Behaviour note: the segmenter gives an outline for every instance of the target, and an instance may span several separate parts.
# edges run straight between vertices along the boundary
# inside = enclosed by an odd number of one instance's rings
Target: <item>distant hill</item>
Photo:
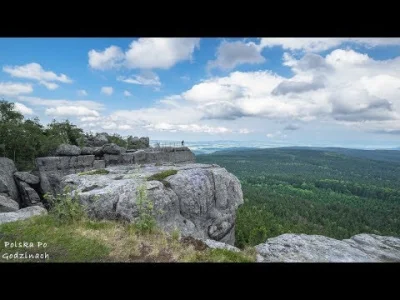
[[[289,147],[267,148],[262,149],[241,147],[235,148],[226,148],[226,149],[214,152],[213,155],[223,155],[231,153],[245,152],[246,155],[252,154],[257,155],[270,153],[275,150],[300,150],[311,151],[310,154],[312,154],[312,151],[331,152],[348,156],[353,157],[375,160],[380,161],[393,162],[400,163],[400,147],[392,150],[365,150],[344,148],[332,147],[303,147],[299,146],[297,147]]]

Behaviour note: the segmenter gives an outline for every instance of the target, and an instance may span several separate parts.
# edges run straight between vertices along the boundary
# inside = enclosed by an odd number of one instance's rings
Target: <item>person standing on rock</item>
[[[184,146],[184,141],[182,139],[181,145]]]

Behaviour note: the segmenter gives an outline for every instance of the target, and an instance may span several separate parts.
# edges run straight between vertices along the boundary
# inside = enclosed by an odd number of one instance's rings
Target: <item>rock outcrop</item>
[[[8,212],[0,213],[0,224],[22,220],[30,218],[37,215],[47,214],[47,210],[44,208],[40,206],[31,206],[19,210],[14,212]]]
[[[15,172],[14,175],[15,179],[20,180],[29,184],[30,185],[38,185],[40,181],[39,177],[32,174],[28,172]]]
[[[91,147],[100,147],[108,143],[109,143],[108,138],[108,134],[106,133],[100,133],[93,137],[89,137],[85,138],[84,143],[86,146]]]
[[[73,189],[73,193],[78,192],[81,202],[88,207],[89,216],[99,219],[134,221],[139,216],[138,199],[139,191],[142,187],[146,193],[146,197],[154,206],[153,211],[158,224],[163,228],[168,231],[178,228],[183,236],[191,236],[202,240],[211,239],[233,245],[235,238],[234,234],[235,228],[236,210],[243,202],[243,196],[239,180],[223,168],[213,165],[192,164],[170,165],[159,166],[148,164],[139,168],[127,165],[107,167],[109,173],[105,175],[86,175],[80,176],[76,174],[65,176],[61,183],[62,188],[68,186]],[[159,180],[148,181],[147,177],[166,170],[176,170],[177,174]]]
[[[15,201],[9,197],[7,196],[0,195],[0,213],[7,212],[13,212],[18,210],[19,208],[19,204]]]
[[[143,137],[139,138],[137,137],[133,137],[133,139],[130,135],[127,140],[129,149],[142,149],[149,148],[149,138],[147,137]]]
[[[188,147],[153,149],[148,149],[126,152],[126,149],[112,143],[95,148],[83,148],[79,153],[94,153],[91,155],[65,156],[47,157],[37,158],[36,163],[40,179],[40,185],[43,193],[55,194],[60,192],[59,185],[62,177],[71,174],[118,165],[148,164],[155,163],[165,163],[170,162],[174,163],[195,162],[195,157]],[[73,153],[71,152],[62,152],[65,153]]]
[[[400,238],[383,236],[379,236],[374,234],[362,234],[356,235],[349,239],[340,240],[318,235],[294,234],[284,234],[277,237],[271,238],[264,243],[256,246],[259,262],[389,262],[400,261]]]
[[[18,202],[19,202],[19,195],[17,187],[13,175],[17,170],[13,161],[9,159],[4,157],[0,157],[0,194],[6,195]]]
[[[81,150],[78,146],[66,144],[62,144],[57,148],[56,153],[56,155],[59,156],[77,156],[81,154]]]
[[[208,239],[203,242],[210,248],[215,249],[223,249],[235,252],[239,252],[242,251],[238,248],[231,245],[213,240],[209,239]]]
[[[18,181],[17,184],[19,189],[21,201],[21,206],[24,207],[31,206],[42,205],[41,200],[38,193],[31,186],[25,182],[21,181]]]

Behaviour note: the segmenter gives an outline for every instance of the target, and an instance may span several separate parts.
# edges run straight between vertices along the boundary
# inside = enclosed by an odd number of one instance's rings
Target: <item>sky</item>
[[[0,98],[13,102],[16,108],[27,118],[38,117],[44,125],[55,119],[61,121],[67,119],[87,131],[117,133],[123,136],[148,136],[154,140],[221,141],[253,141],[296,145],[339,146],[371,146],[400,147],[400,38],[0,38]]]

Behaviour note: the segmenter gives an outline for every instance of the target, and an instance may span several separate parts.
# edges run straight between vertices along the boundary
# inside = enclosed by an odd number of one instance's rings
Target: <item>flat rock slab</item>
[[[277,237],[271,238],[264,243],[256,246],[257,256],[257,261],[262,262],[389,262],[400,261],[400,238],[380,236],[372,234],[361,234],[353,236],[351,239],[344,240],[340,240],[318,235],[294,234],[284,234]]]
[[[47,210],[44,208],[40,206],[31,206],[19,210],[14,212],[10,212],[0,213],[0,224],[12,222],[27,219],[38,215],[47,214]]]

